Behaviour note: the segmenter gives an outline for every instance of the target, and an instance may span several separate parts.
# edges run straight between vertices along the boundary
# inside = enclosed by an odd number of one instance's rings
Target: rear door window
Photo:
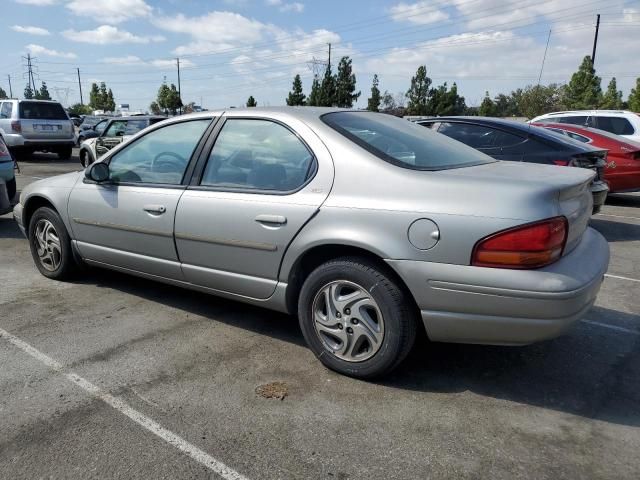
[[[125,133],[127,122],[126,120],[117,120],[112,122],[106,130],[103,135],[105,137],[116,137],[123,136]]]
[[[634,128],[630,122],[625,118],[619,117],[597,116],[595,118],[596,128],[618,135],[633,135],[635,132]]]
[[[499,131],[488,127],[464,123],[457,123],[443,122],[439,128],[438,132],[446,135],[465,144],[477,149],[481,149],[492,148],[498,146],[496,143]]]
[[[147,120],[129,120],[126,125],[125,131],[124,135],[134,135],[146,127],[148,124]]]
[[[0,118],[7,119],[7,118],[11,118],[12,110],[12,102],[3,102],[0,108]]]
[[[68,120],[68,116],[62,106],[58,103],[45,103],[24,101],[19,103],[19,116],[21,119],[48,120]]]
[[[584,126],[589,124],[589,117],[585,115],[581,116],[573,116],[553,117],[552,121],[553,120],[559,123],[564,123]]]

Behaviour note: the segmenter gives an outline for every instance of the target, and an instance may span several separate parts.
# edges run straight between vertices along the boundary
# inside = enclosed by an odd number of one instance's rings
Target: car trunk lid
[[[68,139],[73,137],[73,131],[72,124],[62,106],[58,103],[22,101],[19,107],[19,115],[22,134],[25,139],[39,140],[54,139]]]

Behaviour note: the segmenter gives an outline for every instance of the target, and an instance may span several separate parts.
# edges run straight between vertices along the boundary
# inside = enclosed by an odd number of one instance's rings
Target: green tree
[[[323,77],[320,87],[318,101],[318,105],[328,107],[334,106],[336,102],[336,87],[335,78],[332,74],[331,68],[332,67],[328,66]]]
[[[24,90],[24,98],[27,99],[33,99],[34,97],[34,92],[30,85],[28,84],[27,84]]]
[[[247,107],[257,107],[257,103],[254,97],[252,96],[250,96],[247,101],[246,104]]]
[[[407,111],[408,115],[427,115],[428,107],[428,98],[432,81],[427,75],[427,71],[426,66],[423,65],[418,68],[416,75],[412,77],[410,89],[405,93],[408,100]]]
[[[519,90],[519,96],[517,96],[518,108],[520,115],[530,118],[552,111],[563,110],[567,108],[563,102],[565,96],[564,92],[564,88],[555,84],[550,84],[546,86],[542,85],[529,85],[523,90]]]
[[[158,91],[157,98],[157,104],[164,114],[168,114],[171,101],[170,97],[171,93],[169,86],[164,82],[160,87]]]
[[[635,112],[640,112],[640,77],[637,77],[635,88],[632,88],[630,94],[628,98],[628,109]]]
[[[493,101],[489,95],[489,92],[487,91],[483,100],[478,110],[478,114],[481,116],[485,116],[490,117],[496,115],[496,110],[495,105]]]
[[[359,90],[356,94],[356,77],[352,69],[352,60],[347,56],[343,56],[338,65],[338,71],[335,78],[335,103],[338,107],[347,108],[352,108],[354,101],[355,103],[361,94]]]
[[[116,106],[113,94],[111,89],[109,87],[108,91],[107,96],[105,103],[105,110],[112,112],[115,111]]]
[[[437,116],[462,115],[466,108],[465,99],[458,94],[457,85],[455,82],[449,90],[446,81],[444,84],[430,90],[427,105],[426,114]]]
[[[571,79],[564,92],[564,102],[569,109],[596,109],[601,102],[602,95],[601,84],[601,79],[596,75],[590,56],[585,56],[577,72],[572,75]]]
[[[606,109],[621,109],[623,105],[622,92],[617,89],[617,84],[616,79],[614,76],[609,83],[606,91],[603,97],[599,108]]]
[[[106,111],[110,111],[108,108],[108,95],[107,88],[105,82],[101,82],[99,88],[99,102],[100,106],[99,109]]]
[[[176,88],[175,84],[171,84],[170,88],[169,99],[170,104],[169,108],[172,114],[172,115],[176,115],[177,111],[183,107],[183,105],[180,94]]]
[[[303,92],[303,88],[301,78],[298,73],[294,78],[293,83],[292,90],[290,91],[286,100],[286,104],[290,106],[300,106],[305,105],[305,96]]]
[[[69,108],[69,112],[70,114],[81,115],[89,115],[93,112],[90,106],[81,104],[82,103],[78,103],[73,105]]]
[[[313,80],[310,94],[307,99],[307,106],[319,106],[320,92],[321,86],[320,81],[317,75],[315,75]]]
[[[42,82],[41,88],[38,90],[34,92],[34,97],[39,100],[51,100],[51,97],[45,82]]]
[[[515,94],[513,91],[510,95],[500,94],[493,98],[494,100],[496,116],[501,117],[512,117],[521,116],[517,99],[518,98]],[[521,95],[522,90],[518,89]]]
[[[368,99],[367,106],[367,110],[375,112],[378,112],[381,102],[381,93],[379,89],[379,82],[377,74],[374,74],[371,90],[371,95]]]
[[[162,114],[162,110],[159,105],[157,101],[152,101],[149,107],[150,110],[152,114],[157,115],[158,115]]]
[[[0,87],[0,99],[4,99],[8,98],[6,91]]]
[[[92,83],[89,96],[90,99],[89,104],[94,110],[100,110],[102,105],[100,97],[100,93],[98,85],[96,83]]]

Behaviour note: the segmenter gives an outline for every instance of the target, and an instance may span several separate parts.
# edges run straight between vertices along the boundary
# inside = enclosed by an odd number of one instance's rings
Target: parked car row
[[[593,204],[593,186],[601,168],[602,150],[535,126],[524,126],[536,136],[512,131],[505,125],[480,134],[457,132],[462,142],[402,119],[378,113],[322,108],[254,108],[207,112],[177,117],[151,125],[110,149],[111,139],[125,136],[128,125],[118,127],[123,135],[93,139],[97,161],[84,170],[35,182],[24,188],[13,215],[28,239],[34,262],[44,277],[66,279],[80,263],[112,269],[297,315],[307,345],[325,366],[347,375],[368,378],[388,373],[406,357],[420,328],[434,341],[519,345],[557,336],[585,314],[594,303],[609,261],[607,240],[588,226]],[[464,140],[480,148],[499,148],[502,156],[507,146],[496,142],[501,136],[534,146],[562,145],[561,161],[583,162],[589,168],[558,168],[548,156],[537,154],[550,164],[502,162],[464,144]],[[469,129],[470,120],[438,119],[440,127]]]

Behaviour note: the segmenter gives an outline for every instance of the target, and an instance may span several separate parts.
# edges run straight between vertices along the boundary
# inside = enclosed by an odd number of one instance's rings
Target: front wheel
[[[69,278],[74,272],[77,266],[74,260],[69,236],[62,220],[52,208],[42,207],[35,211],[29,222],[28,235],[31,253],[36,266],[42,275],[52,279],[61,280]]]
[[[300,325],[307,344],[321,362],[329,368],[343,374],[360,378],[370,378],[383,375],[394,369],[410,352],[416,337],[417,320],[415,309],[408,295],[385,269],[363,258],[352,257],[338,259],[322,264],[311,273],[303,285],[299,300],[298,310]]]
[[[81,165],[85,168],[89,166],[89,165],[93,163],[93,159],[92,158],[86,150],[82,149],[79,153],[79,157]]]

